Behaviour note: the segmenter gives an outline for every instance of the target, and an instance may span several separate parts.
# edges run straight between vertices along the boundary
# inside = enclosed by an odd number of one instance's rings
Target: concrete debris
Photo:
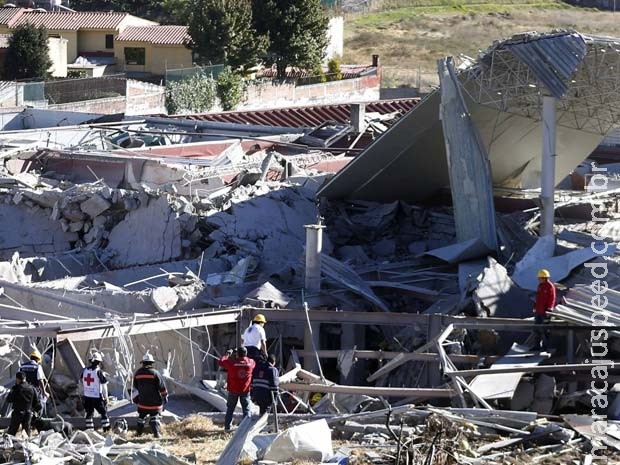
[[[0,442],[0,454],[7,463],[183,463],[160,448],[128,443],[120,432],[135,427],[136,417],[131,393],[132,375],[145,353],[150,353],[165,379],[170,397],[162,421],[173,422],[198,412],[221,424],[227,405],[225,378],[217,365],[218,357],[243,343],[238,336],[261,314],[269,348],[282,375],[275,409],[259,417],[252,402],[250,418],[234,412],[235,431],[217,462],[226,465],[247,459],[265,464],[310,460],[325,463],[465,464],[538,462],[553,454],[554,461],[584,463],[604,444],[613,452],[620,447],[618,373],[613,361],[620,356],[620,287],[618,250],[620,197],[615,176],[605,190],[596,190],[593,171],[580,166],[565,183],[580,183],[582,189],[545,197],[558,211],[554,234],[542,233],[539,191],[514,188],[538,186],[537,152],[528,149],[539,142],[539,122],[531,117],[540,93],[527,86],[527,114],[502,116],[494,103],[474,101],[470,90],[482,85],[481,95],[503,95],[491,76],[481,81],[444,62],[444,86],[393,126],[394,115],[370,115],[363,121],[318,124],[316,128],[287,128],[158,117],[73,127],[31,128],[19,148],[0,146],[4,161],[0,174],[0,305],[2,316],[0,331],[0,401],[4,399],[20,364],[36,349],[51,390],[44,420],[74,427],[73,435],[41,431],[27,440],[5,435]],[[109,415],[126,423],[105,437],[85,428],[83,403],[77,385],[84,363],[95,351],[102,355],[110,396]],[[484,55],[514,68],[515,76],[529,58],[521,53],[549,40],[563,51],[566,45],[579,46],[589,64],[598,60],[591,43],[574,32],[498,43]],[[548,269],[558,290],[557,304],[543,328],[532,321],[538,269]],[[559,137],[584,136],[559,158],[567,168],[601,137],[580,127],[560,131]],[[306,244],[306,225],[325,228],[321,244]],[[541,329],[550,331],[551,348],[543,353],[533,343]],[[59,121],[59,115],[28,109],[29,121]],[[386,129],[361,155],[350,149]],[[55,144],[38,147],[43,132],[55,132]],[[489,63],[482,62],[474,75],[487,76]],[[597,418],[609,418],[600,432]],[[605,284],[592,282],[605,273]],[[520,111],[511,99],[503,103]],[[594,375],[605,381],[593,386]],[[579,64],[577,77],[587,75]]]

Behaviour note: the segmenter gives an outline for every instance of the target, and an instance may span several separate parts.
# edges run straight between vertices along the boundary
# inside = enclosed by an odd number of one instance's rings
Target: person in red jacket
[[[227,403],[227,410],[225,416],[225,431],[230,433],[233,414],[238,402],[240,402],[244,418],[250,416],[250,409],[249,405],[250,399],[250,392],[252,377],[252,373],[255,366],[255,361],[247,357],[247,349],[243,346],[239,346],[234,352],[232,349],[228,350],[226,354],[219,359],[219,366],[227,371],[227,388],[228,392]],[[233,359],[233,351],[236,355]]]
[[[533,312],[535,316],[535,324],[544,324],[548,316],[547,313],[552,312],[556,304],[556,289],[550,278],[549,270],[544,269],[539,270],[537,275],[539,283],[536,296],[535,305]],[[549,346],[549,330],[539,330],[537,332],[539,336],[539,342],[543,350],[546,350]]]

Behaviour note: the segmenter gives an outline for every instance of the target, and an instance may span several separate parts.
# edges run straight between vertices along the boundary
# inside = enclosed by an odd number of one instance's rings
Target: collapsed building
[[[47,411],[81,426],[76,380],[91,350],[102,352],[114,399],[110,416],[131,419],[128,390],[136,363],[145,351],[153,354],[176,396],[190,395],[203,401],[196,410],[218,412],[225,408],[223,379],[216,366],[219,355],[240,343],[240,333],[258,311],[266,316],[269,346],[282,365],[283,411],[326,415],[314,432],[323,439],[326,428],[369,445],[392,441],[392,449],[366,454],[375,463],[394,463],[422,456],[441,464],[448,452],[469,463],[499,460],[515,453],[555,453],[591,458],[603,447],[618,448],[618,408],[614,390],[618,311],[618,200],[616,159],[597,156],[595,149],[618,122],[618,54],[615,40],[559,30],[548,34],[523,34],[494,44],[477,59],[442,60],[439,64],[441,87],[425,98],[288,110],[132,118],[30,109],[3,116],[0,137],[3,160],[0,211],[3,217],[0,252],[3,384],[8,387],[23,355],[36,348],[42,353],[53,392]],[[532,301],[538,268],[549,269],[562,294],[550,324],[554,350],[544,354],[532,347]],[[326,450],[299,450],[272,437],[271,450],[250,451],[267,419],[243,423],[219,463],[235,463],[241,453],[284,462],[297,453],[328,459]],[[608,326],[604,355],[591,334]],[[477,447],[448,440],[454,434]],[[591,404],[595,396],[605,396],[607,403]],[[596,384],[593,371],[606,375]],[[594,427],[604,416],[605,429]]]

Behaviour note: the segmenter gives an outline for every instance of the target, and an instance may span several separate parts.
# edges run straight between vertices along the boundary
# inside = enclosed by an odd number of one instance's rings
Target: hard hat
[[[153,356],[149,353],[145,353],[142,359],[142,363],[152,363],[155,361]]]
[[[29,356],[31,359],[35,359],[39,361],[41,360],[41,355],[39,351],[38,350],[34,350]]]
[[[92,354],[91,355],[89,360],[92,362],[95,361],[101,362],[103,361],[102,356],[99,352],[96,352]]]
[[[254,322],[262,323],[266,323],[267,321],[264,316],[263,314],[258,314],[254,316],[253,321]]]
[[[537,277],[540,278],[550,278],[550,274],[548,270],[544,269],[542,269],[538,271]]]

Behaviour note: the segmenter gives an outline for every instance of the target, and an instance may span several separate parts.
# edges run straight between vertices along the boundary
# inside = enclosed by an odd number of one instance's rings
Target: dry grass
[[[554,29],[573,29],[586,34],[612,36],[619,36],[618,14],[570,7],[563,4],[550,2],[537,4],[521,2],[499,4],[483,3],[475,7],[462,2],[452,2],[436,0],[434,6],[409,6],[381,12],[353,15],[345,19],[345,30],[344,63],[369,63],[373,54],[380,55],[384,71],[384,87],[395,87],[399,85],[416,86],[418,80],[426,75],[436,76],[436,61],[442,57],[464,55],[475,57],[480,50],[485,50],[496,40],[509,37],[514,34],[529,31],[549,32]],[[402,0],[397,3],[410,5],[414,2]],[[426,0],[427,5],[433,0]]]
[[[197,415],[191,415],[178,422],[162,425],[162,438],[154,439],[147,424],[144,435],[139,437],[132,430],[120,436],[124,439],[136,443],[142,444],[155,443],[162,447],[175,456],[185,458],[189,461],[199,464],[215,464],[233,433],[224,433],[222,426],[215,425],[210,419]]]

